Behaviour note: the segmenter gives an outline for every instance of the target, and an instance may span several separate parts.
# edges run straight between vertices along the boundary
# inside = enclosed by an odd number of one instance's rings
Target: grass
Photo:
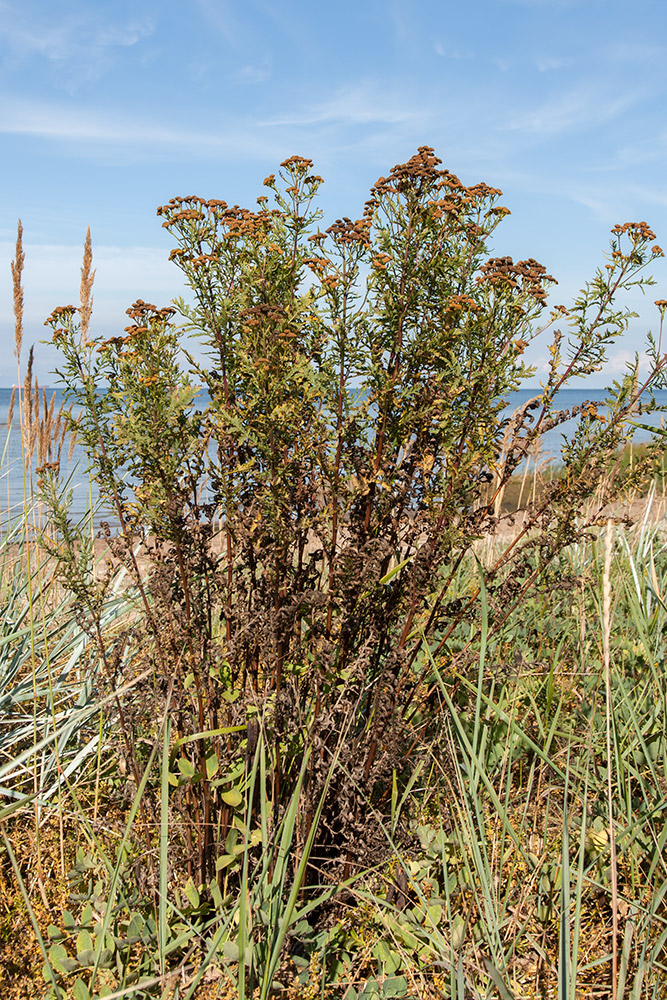
[[[169,791],[190,778],[178,769],[168,713],[159,721],[157,741],[133,733],[146,747],[137,784],[123,770],[117,711],[143,679],[138,651],[126,649],[125,682],[104,698],[101,668],[76,608],[61,594],[22,530],[3,538],[3,592],[1,753],[0,943],[9,996],[99,997],[411,997],[661,997],[667,981],[667,712],[663,639],[667,625],[667,546],[662,525],[646,520],[631,529],[611,526],[571,547],[534,595],[495,634],[484,610],[482,636],[471,658],[427,658],[431,704],[442,722],[410,776],[392,775],[390,824],[376,817],[387,848],[384,862],[303,894],[303,873],[313,860],[296,818],[301,782],[282,817],[272,815],[263,719],[259,717],[256,744],[241,773],[226,776],[235,826],[209,886],[196,885],[172,849],[184,836],[169,807]],[[105,607],[104,628],[110,632],[132,609],[130,592],[116,588]],[[461,568],[455,585],[463,598],[479,581],[473,559]],[[412,722],[417,739],[424,706],[417,706]],[[337,774],[334,750],[327,781]]]

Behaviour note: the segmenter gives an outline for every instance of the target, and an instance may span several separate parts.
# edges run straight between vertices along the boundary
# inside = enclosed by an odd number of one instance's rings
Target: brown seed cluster
[[[128,344],[139,335],[152,333],[157,326],[162,327],[168,323],[176,311],[173,307],[167,307],[159,308],[150,303],[146,303],[141,299],[137,299],[125,313],[135,322],[124,329],[126,336],[115,336],[101,342],[97,349],[98,352],[103,352],[112,347],[119,349]]]
[[[442,161],[436,156],[432,147],[422,145],[406,163],[395,165],[387,177],[380,177],[371,190],[372,199],[388,194],[401,193],[415,186],[419,182],[435,182],[448,172],[437,170],[438,166]]]
[[[354,221],[347,217],[338,220],[326,230],[326,233],[332,237],[335,243],[340,244],[351,244],[356,243],[365,246],[370,246],[370,232],[371,220],[367,217]]]
[[[307,174],[313,165],[313,161],[307,158],[294,154],[279,164],[282,168],[297,174]]]
[[[70,459],[74,445],[75,433],[69,430],[68,417],[72,410],[65,410],[63,402],[56,411],[55,404],[56,392],[52,393],[49,402],[45,388],[40,389],[37,377],[33,375],[34,348],[30,347],[20,404],[22,413],[21,428],[26,463],[30,465],[36,453],[39,466],[36,470],[38,476],[46,467],[58,470],[63,447],[69,433]],[[11,424],[16,396],[13,390],[7,424]],[[71,312],[75,311],[73,307],[63,307]]]
[[[456,314],[465,311],[471,311],[475,312],[479,310],[479,306],[470,296],[459,294],[451,297],[448,301],[446,307],[447,312]]]
[[[45,325],[51,325],[60,321],[66,320],[71,316],[75,314],[78,310],[74,305],[68,305],[64,306],[60,306],[55,308],[45,322]]]
[[[309,257],[304,259],[303,263],[311,269],[318,277],[322,277],[331,266],[331,262],[325,257]]]
[[[382,270],[386,270],[387,266],[392,259],[390,255],[385,253],[378,253],[373,256],[372,261],[372,265],[377,269]]]
[[[53,337],[53,342],[57,343],[65,336],[66,332],[65,327],[70,327],[72,318],[79,310],[73,305],[68,305],[55,308],[43,324],[54,328]]]
[[[365,204],[364,215],[372,217],[381,205],[384,198],[399,195],[417,200],[413,204],[430,219],[452,226],[459,231],[464,231],[473,242],[484,237],[495,224],[494,220],[511,213],[506,207],[493,204],[503,192],[484,183],[477,183],[467,188],[456,175],[439,168],[440,160],[430,146],[421,146],[416,154],[405,163],[394,166],[387,177],[380,177],[371,190],[371,196]]]
[[[246,328],[258,327],[266,323],[275,324],[283,322],[285,318],[285,311],[283,307],[266,303],[261,303],[242,311],[241,316],[242,320]]]
[[[175,314],[176,310],[172,307],[167,307],[159,308],[152,304],[144,302],[142,299],[137,299],[133,305],[126,310],[126,314],[132,319],[139,320],[143,319],[149,316],[156,319],[163,319],[167,321]]]
[[[614,235],[623,235],[627,234],[633,241],[646,241],[651,242],[656,239],[656,235],[644,220],[640,222],[630,222],[615,225],[611,231]]]
[[[542,303],[546,300],[547,294],[544,286],[545,282],[556,283],[555,278],[547,273],[545,267],[532,258],[514,263],[512,258],[507,256],[489,259],[480,269],[481,273],[477,280],[479,284],[484,281],[494,284],[504,284],[512,288],[519,289]]]

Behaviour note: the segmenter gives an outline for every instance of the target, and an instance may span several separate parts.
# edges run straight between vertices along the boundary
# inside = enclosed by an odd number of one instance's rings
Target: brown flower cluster
[[[446,308],[449,313],[460,313],[466,310],[475,312],[479,310],[479,306],[471,297],[461,294],[452,296],[448,301]]]
[[[331,266],[330,261],[324,257],[308,257],[302,262],[311,269],[320,278]]]
[[[370,246],[370,233],[369,233],[371,222],[368,217],[353,221],[349,217],[344,217],[338,220],[326,230],[326,233],[331,236],[336,243],[341,244],[350,244],[357,243],[364,246]]]
[[[438,170],[438,166],[442,161],[436,156],[432,147],[426,146],[421,146],[416,153],[405,163],[394,166],[387,177],[380,177],[371,190],[372,201],[386,194],[401,193],[416,186],[418,182],[435,182],[442,176],[443,172]]]
[[[154,329],[156,324],[160,326],[169,322],[176,311],[173,307],[167,307],[159,308],[150,303],[146,303],[141,299],[137,299],[131,307],[126,310],[126,314],[135,322],[124,328],[125,337],[115,336],[101,342],[97,349],[98,352],[103,352],[112,347],[118,349],[128,344],[135,338],[143,334],[150,334]]]
[[[135,320],[142,320],[149,317],[155,319],[162,319],[167,321],[175,314],[176,310],[172,307],[167,307],[159,308],[152,304],[144,302],[142,299],[137,299],[126,311],[126,315]]]
[[[74,305],[68,305],[64,306],[60,306],[55,308],[47,319],[44,325],[51,325],[62,320],[66,320],[71,316],[75,314],[78,310]]]
[[[266,303],[261,303],[257,305],[246,309],[241,313],[241,318],[244,324],[247,329],[261,326],[267,323],[276,325],[282,323],[285,318],[285,311],[283,307]]]
[[[292,171],[298,174],[307,174],[313,165],[313,161],[307,158],[295,154],[283,161],[280,165],[284,169]]]
[[[191,222],[201,222],[207,220],[217,225],[221,224],[227,231],[226,235],[231,237],[248,236],[267,229],[275,212],[271,212],[261,206],[257,213],[237,206],[229,207],[225,200],[215,199],[206,200],[195,196],[185,198],[177,197],[157,209],[157,215],[166,217],[162,224],[165,229],[174,225]],[[175,257],[182,254],[174,254]]]
[[[378,253],[373,256],[372,260],[372,264],[376,269],[385,270],[388,264],[391,260],[391,255],[384,253]]]
[[[55,308],[43,324],[54,328],[52,341],[57,344],[66,333],[64,325],[69,325],[71,319],[79,310],[73,305],[67,305]],[[64,324],[62,327],[58,324]]]
[[[554,277],[546,273],[546,268],[532,258],[514,263],[512,257],[505,257],[491,258],[480,267],[481,275],[477,278],[478,283],[485,281],[495,284],[502,283],[527,293],[540,302],[545,302],[547,295],[544,286],[544,282],[557,283]]]
[[[618,236],[627,234],[633,241],[645,240],[652,243],[656,238],[655,234],[644,220],[640,222],[628,222],[624,224],[618,224],[613,227],[611,231],[613,234]]]

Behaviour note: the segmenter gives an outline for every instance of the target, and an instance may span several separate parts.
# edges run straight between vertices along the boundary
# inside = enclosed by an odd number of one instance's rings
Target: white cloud
[[[114,24],[109,22],[108,14],[100,15],[94,5],[81,6],[67,18],[57,6],[38,14],[27,5],[22,7],[6,2],[0,4],[0,39],[4,40],[11,57],[5,60],[5,66],[23,71],[22,64],[32,56],[41,57],[55,66],[63,80],[74,90],[83,81],[89,82],[100,77],[113,65],[115,50],[134,46],[154,32],[155,24],[150,17],[138,17]]]
[[[577,88],[546,100],[538,107],[513,114],[504,126],[511,131],[552,135],[577,129],[590,125],[598,126],[617,117],[637,103],[641,95],[638,91],[628,92],[618,97],[606,97],[596,88]]]
[[[215,138],[202,134],[198,136],[139,119],[130,119],[122,115],[110,114],[100,109],[94,111],[47,102],[5,101],[0,108],[0,133],[31,135],[40,137],[67,140],[89,140],[115,143],[120,142],[129,143],[141,138],[147,143],[173,143],[182,140],[215,143]]]
[[[262,160],[284,154],[282,142],[273,150],[265,135],[258,133],[252,123],[240,120],[224,123],[224,128],[204,130],[179,128],[136,113],[132,116],[105,110],[70,106],[61,103],[23,100],[0,100],[0,134],[33,136],[38,138],[75,144],[72,153],[79,158],[86,149],[106,157],[109,147],[120,149],[136,159],[164,158],[166,150],[173,156],[193,155],[222,157],[243,155],[252,155]]]
[[[431,115],[422,105],[417,111],[417,106],[404,102],[393,92],[382,91],[366,83],[341,88],[331,99],[317,103],[305,110],[278,116],[260,123],[266,126],[303,126],[342,122],[353,125],[378,123],[383,124],[395,124],[427,118]]]
[[[434,48],[437,55],[443,58],[455,60],[469,60],[474,58],[474,53],[469,49],[463,49],[458,46],[453,46],[439,42],[435,43]]]
[[[271,77],[271,66],[267,59],[263,64],[258,66],[252,65],[246,65],[233,74],[232,81],[242,85],[246,84],[250,85],[263,83]]]
[[[229,46],[238,46],[242,30],[238,20],[234,15],[232,5],[226,0],[195,0],[195,5],[208,23],[224,40]]]
[[[640,63],[643,68],[650,67],[663,69],[667,56],[667,45],[653,45],[629,41],[618,41],[606,46],[603,55],[604,60],[617,67],[619,63]]]
[[[573,60],[567,57],[543,56],[537,58],[536,64],[539,71],[543,73],[561,69],[571,64]]]

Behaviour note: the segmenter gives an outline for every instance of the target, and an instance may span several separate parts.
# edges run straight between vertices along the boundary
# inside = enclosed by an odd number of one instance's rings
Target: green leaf
[[[379,581],[380,585],[385,585],[389,583],[393,577],[394,577],[407,565],[411,562],[413,557],[410,556],[398,564],[386,573]]]
[[[214,778],[218,771],[220,764],[217,755],[213,749],[206,757],[206,775],[208,780]]]
[[[452,920],[451,931],[451,942],[454,950],[459,950],[464,942],[466,927],[465,921],[460,914],[456,914]]]
[[[236,789],[231,789],[230,791],[222,793],[221,797],[224,802],[233,808],[237,808],[243,801],[243,795]]]
[[[214,878],[209,884],[209,888],[214,906],[218,910],[223,909],[223,897],[217,882]]]
[[[234,856],[226,854],[217,858],[215,866],[216,871],[220,871],[229,865],[237,859]]]
[[[408,983],[406,978],[402,976],[398,977],[391,976],[385,979],[382,984],[382,997],[405,997],[408,990]]]
[[[84,981],[78,978],[74,982],[72,988],[72,992],[74,1000],[91,1000],[91,996],[88,988]]]
[[[223,956],[227,961],[234,962],[238,962],[239,958],[239,948],[236,942],[228,940],[222,943],[221,950]]]
[[[190,780],[196,775],[196,769],[192,763],[186,758],[178,758],[177,763],[178,768],[182,776]]]
[[[110,948],[103,948],[99,955],[98,966],[103,969],[107,969],[112,967],[114,963],[114,950]]]
[[[77,956],[81,953],[94,950],[94,942],[89,930],[84,929],[79,932],[76,941],[76,948]]]
[[[59,974],[66,974],[77,970],[80,966],[79,962],[69,956],[63,945],[57,943],[52,945],[48,952],[48,957],[51,965]]]
[[[191,877],[189,877],[185,885],[184,890],[187,898],[193,908],[196,909],[200,906],[200,896]]]

